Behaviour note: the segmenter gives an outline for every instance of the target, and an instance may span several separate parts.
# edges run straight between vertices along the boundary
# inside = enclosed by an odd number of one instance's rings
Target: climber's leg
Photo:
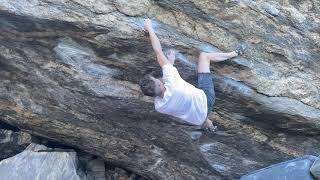
[[[209,53],[201,52],[199,57],[198,66],[198,72],[210,72],[210,62],[218,62],[222,61],[238,56],[238,52],[237,54],[236,51],[231,51],[233,52],[225,53]]]
[[[198,66],[198,88],[202,89],[205,93],[207,97],[208,109],[208,114],[212,111],[215,101],[215,95],[212,75],[210,71],[210,63],[211,61],[216,62],[226,60],[230,58],[234,57],[238,55],[234,50],[233,52],[227,53],[207,53],[201,52],[199,57]]]
[[[207,116],[213,109],[213,108],[215,101],[215,94],[214,90],[213,79],[212,75],[210,71],[210,59],[208,53],[200,53],[199,59],[198,62],[198,88],[203,90],[207,98]],[[204,122],[202,126],[205,128],[209,128],[210,130],[214,130],[214,126],[213,126],[211,121],[207,118],[205,122]]]
[[[227,53],[206,53],[208,58],[210,59],[210,61],[214,62],[218,62],[222,61],[238,56],[238,54],[234,51]]]
[[[236,50],[228,53],[209,53],[201,52],[199,57],[198,64],[198,88],[203,90],[207,98],[207,102],[208,114],[208,116],[213,109],[215,102],[215,93],[214,88],[213,79],[212,75],[210,71],[210,62],[218,62],[226,60],[243,54],[247,46],[245,43],[240,43]],[[207,128],[211,130],[215,130],[216,128],[208,118],[207,118],[203,125],[203,127]]]
[[[210,113],[213,109],[215,102],[215,94],[213,81],[213,77],[210,71],[210,62],[217,62],[226,60],[237,56],[238,55],[234,50],[233,52],[227,53],[207,53],[201,52],[199,57],[198,64],[198,88],[203,90],[206,95],[207,99],[207,104],[208,116]],[[215,128],[212,124],[212,122],[207,118],[203,125],[205,128],[209,128],[210,130],[214,130]]]
[[[213,80],[213,75],[209,72],[201,72],[199,73],[198,74],[198,88],[204,91],[205,94],[207,98],[207,113],[209,114],[213,109],[213,107],[215,103],[215,94]]]
[[[215,53],[217,52],[209,53],[201,52],[199,57],[198,66],[198,73],[205,73],[210,72],[210,62],[218,62],[226,60],[243,54],[247,48],[247,44],[244,42],[240,42],[238,46],[235,51],[230,52],[226,53]]]

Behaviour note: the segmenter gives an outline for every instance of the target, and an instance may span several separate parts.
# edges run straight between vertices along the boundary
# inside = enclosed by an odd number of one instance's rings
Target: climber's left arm
[[[162,67],[163,66],[166,64],[170,63],[169,62],[167,58],[164,54],[162,50],[162,48],[159,40],[155,33],[153,28],[152,27],[152,23],[150,19],[146,19],[145,22],[145,30],[149,33],[149,37],[154,51],[156,53],[157,59],[158,64]]]

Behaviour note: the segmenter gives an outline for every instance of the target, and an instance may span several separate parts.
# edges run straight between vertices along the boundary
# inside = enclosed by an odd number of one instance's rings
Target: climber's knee
[[[198,59],[199,63],[201,61],[209,61],[208,54],[209,53],[201,52],[199,56],[199,61]]]
[[[210,59],[208,58],[208,54],[209,53],[201,52],[199,56],[198,63],[198,72],[201,73],[206,73],[210,72]]]

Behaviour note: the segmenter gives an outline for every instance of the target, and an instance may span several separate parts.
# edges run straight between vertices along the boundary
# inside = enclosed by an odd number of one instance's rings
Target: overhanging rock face
[[[235,179],[250,171],[297,156],[316,153],[319,148],[320,110],[320,75],[319,58],[320,4],[316,1],[293,2],[287,1],[257,1],[241,0],[236,2],[193,0],[174,1],[151,1],[55,0],[0,0],[0,116],[1,120],[37,135],[50,138],[99,156],[105,160],[121,166],[151,179]],[[154,26],[165,49],[171,47],[178,51],[177,67],[183,78],[194,84],[196,77],[195,65],[199,51],[232,51],[240,41],[245,40],[250,46],[244,57],[212,65],[217,93],[215,112],[210,117],[221,130],[214,134],[199,132],[193,127],[181,123],[170,117],[154,112],[152,99],[142,96],[137,84],[140,78],[146,73],[160,70],[156,63],[150,44],[142,32],[143,20],[146,16],[154,18]]]

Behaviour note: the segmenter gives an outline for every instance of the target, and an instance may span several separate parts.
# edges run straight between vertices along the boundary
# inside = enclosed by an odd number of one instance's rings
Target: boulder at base
[[[0,169],[1,179],[10,180],[47,180],[51,179],[60,180],[84,180],[87,178],[83,175],[84,173],[78,169],[76,152],[47,152],[48,150],[45,146],[30,144],[26,150],[20,153],[13,157],[4,160],[0,162]]]
[[[315,179],[319,180],[317,179],[320,179],[320,157],[319,159],[315,161],[310,169],[310,170],[312,174],[315,178]]]
[[[318,158],[314,156],[304,156],[304,157],[284,162],[267,167],[254,172],[244,176],[239,180],[274,180],[279,179],[298,180],[313,180],[313,178],[310,173],[310,168],[312,165]]]

